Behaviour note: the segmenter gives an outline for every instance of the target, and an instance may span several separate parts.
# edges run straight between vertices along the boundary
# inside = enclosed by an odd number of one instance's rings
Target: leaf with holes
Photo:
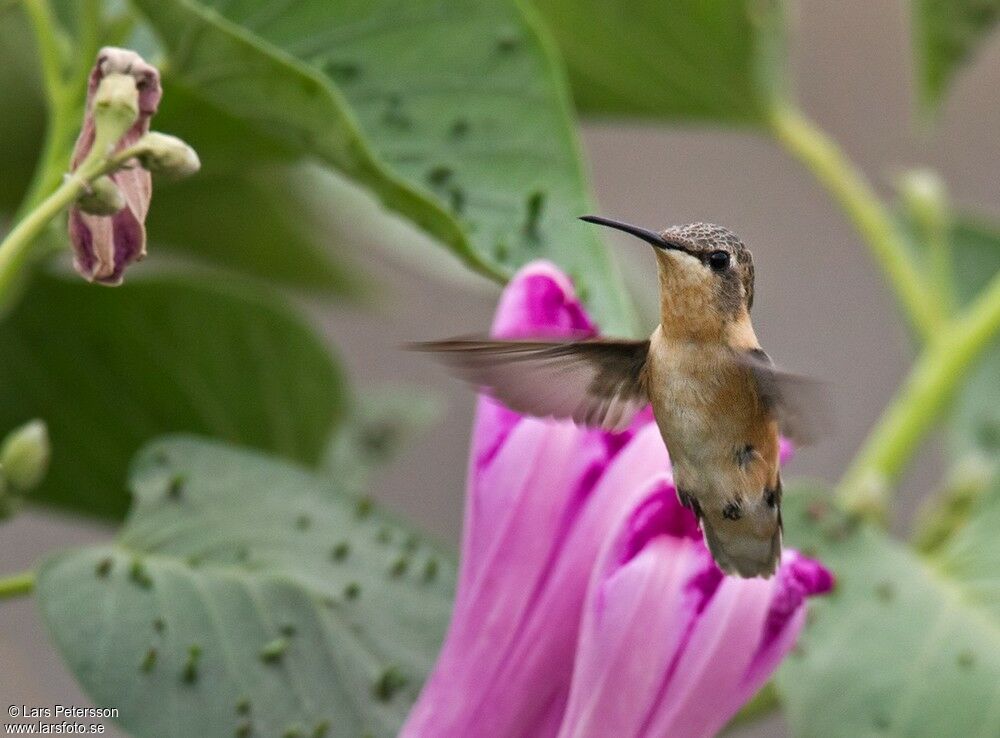
[[[911,0],[914,32],[914,48],[916,60],[920,103],[925,113],[932,113],[940,104],[952,79],[993,29],[1000,17],[1000,0]]]
[[[346,492],[360,494],[369,489],[372,473],[399,455],[402,449],[439,420],[443,409],[441,399],[422,388],[403,385],[384,384],[363,390],[351,402],[345,422],[341,423],[332,436],[321,464],[321,470],[335,478]]]
[[[528,260],[551,258],[575,278],[607,331],[618,334],[631,328],[631,310],[618,273],[595,232],[575,219],[591,209],[566,90],[556,61],[534,16],[514,0],[417,0],[402,5],[386,0],[364,3],[297,2],[291,5],[277,0],[246,0],[236,3],[213,0],[132,0],[145,12],[169,53],[171,74],[180,86],[294,150],[314,156],[378,197],[385,205],[423,229],[480,272],[503,279]]]
[[[297,315],[264,291],[212,286],[203,281],[180,278],[136,279],[115,290],[98,289],[79,281],[46,277],[36,279],[16,310],[0,324],[0,428],[9,428],[35,417],[45,418],[51,432],[53,456],[49,474],[32,499],[90,515],[120,519],[129,505],[121,483],[130,458],[145,441],[167,432],[196,432],[267,450],[305,463],[317,463],[343,410],[345,389],[341,375],[326,349]]]
[[[535,0],[535,4],[545,17],[568,63],[577,106],[586,114],[640,117],[754,126],[765,126],[772,104],[786,93],[784,0],[719,0],[709,3],[699,0],[636,0],[624,4],[600,0]]]
[[[935,557],[921,557],[873,527],[853,523],[832,507],[827,492],[792,487],[786,492],[785,521],[790,545],[820,558],[837,575],[836,591],[811,606],[811,623],[778,674],[777,683],[793,735],[825,738],[890,735],[936,738],[943,735],[991,737],[1000,734],[1000,712],[995,693],[1000,680],[1000,601],[994,585],[1000,547],[995,533],[996,509],[990,519],[978,513],[957,540]]]
[[[96,704],[119,708],[121,725],[134,736],[328,736],[395,735],[435,658],[448,618],[455,571],[453,561],[365,504],[341,495],[332,482],[291,465],[250,452],[192,438],[173,438],[154,443],[140,454],[132,473],[133,510],[115,543],[65,552],[50,559],[39,572],[38,593],[43,614],[59,650]]]

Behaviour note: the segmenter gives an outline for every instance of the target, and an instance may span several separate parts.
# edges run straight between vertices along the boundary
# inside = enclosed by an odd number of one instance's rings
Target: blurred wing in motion
[[[488,393],[518,412],[540,417],[569,418],[580,424],[622,431],[649,401],[645,384],[645,368],[650,341],[587,340],[572,342],[505,341],[486,339],[457,339],[411,345],[412,349],[433,353],[459,376]]]
[[[832,415],[826,395],[825,384],[819,380],[785,371],[775,366],[768,355],[762,349],[755,349],[740,355],[740,361],[753,373],[761,400],[777,420],[782,434],[800,446],[810,445],[832,428]]]

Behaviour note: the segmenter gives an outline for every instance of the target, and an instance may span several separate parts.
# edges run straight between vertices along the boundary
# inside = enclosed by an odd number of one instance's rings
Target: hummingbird
[[[571,419],[579,424],[615,431],[625,430],[638,412],[649,404],[669,454],[679,502],[697,517],[706,543],[717,565],[729,575],[769,578],[776,570],[782,551],[781,480],[779,465],[779,433],[801,446],[812,442],[825,414],[821,383],[776,367],[759,343],[750,318],[754,297],[754,262],[750,251],[731,230],[704,222],[672,227],[658,232],[591,214],[580,219],[631,234],[653,246],[657,264],[660,296],[660,322],[647,340],[592,338],[568,341],[459,339],[418,344],[413,348],[434,353],[456,373],[516,411],[532,416]]]

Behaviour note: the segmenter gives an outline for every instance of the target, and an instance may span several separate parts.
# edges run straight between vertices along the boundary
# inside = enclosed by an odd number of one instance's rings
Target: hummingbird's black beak
[[[660,234],[644,228],[600,216],[586,215],[579,218],[583,221],[612,228],[628,233],[643,240],[657,248],[688,252],[684,247],[666,240]]]

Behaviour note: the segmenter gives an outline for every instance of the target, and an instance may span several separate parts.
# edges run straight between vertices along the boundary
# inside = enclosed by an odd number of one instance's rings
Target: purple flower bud
[[[69,214],[69,235],[75,254],[74,266],[85,279],[111,285],[120,285],[126,267],[145,255],[145,220],[151,196],[151,178],[149,172],[138,166],[126,166],[108,175],[124,198],[125,207],[112,215],[98,215],[83,212],[79,207],[73,207]],[[158,70],[131,50],[106,47],[100,51],[89,78],[86,108],[82,129],[72,156],[71,171],[75,171],[92,151],[98,126],[95,117],[95,101],[102,83],[109,75],[126,75],[134,78],[137,97],[137,114],[135,120],[108,153],[118,152],[135,143],[149,131],[150,119],[156,112],[162,93]]]

